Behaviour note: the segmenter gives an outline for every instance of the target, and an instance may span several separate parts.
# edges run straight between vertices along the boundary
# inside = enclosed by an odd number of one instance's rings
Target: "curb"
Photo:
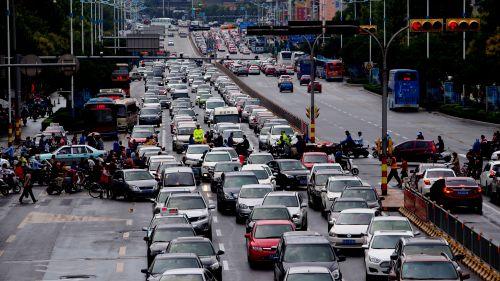
[[[447,117],[453,119],[461,121],[466,122],[474,123],[480,125],[493,126],[497,127],[500,126],[500,124],[487,122],[483,121],[476,120],[463,118],[450,115],[443,113],[439,111],[434,111],[433,114],[439,115],[443,117]]]
[[[402,215],[406,217],[414,224],[418,227],[424,232],[428,235],[432,237],[442,237],[449,243],[454,254],[462,254],[466,257],[462,261],[462,263],[481,278],[481,279],[491,281],[500,281],[500,273],[496,270],[482,261],[482,260],[473,253],[467,249],[430,222],[425,222],[420,219],[413,213],[403,207],[398,210]]]

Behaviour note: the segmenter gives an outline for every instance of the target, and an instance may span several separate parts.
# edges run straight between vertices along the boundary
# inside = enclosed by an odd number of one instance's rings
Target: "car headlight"
[[[333,237],[337,237],[337,234],[331,231],[329,232],[329,236],[333,238]]]
[[[335,279],[339,279],[340,277],[340,271],[337,269],[333,271],[332,274],[333,278]]]
[[[140,188],[139,187],[134,185],[130,185],[130,189],[133,191],[140,191]]]
[[[248,209],[248,206],[244,204],[239,204],[239,208],[242,209]]]
[[[210,265],[210,269],[213,270],[218,270],[216,269],[220,268],[220,263],[218,262],[213,263],[215,264]]]
[[[287,175],[285,176],[289,179],[293,179],[295,177],[292,175],[285,174]]]
[[[381,261],[379,258],[371,256],[368,257],[370,262],[375,263],[380,263]]]

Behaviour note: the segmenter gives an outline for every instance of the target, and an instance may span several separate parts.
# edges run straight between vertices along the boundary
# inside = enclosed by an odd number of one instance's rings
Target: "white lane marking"
[[[125,256],[126,254],[126,246],[121,246],[119,249],[119,256]]]
[[[11,243],[16,239],[16,235],[11,235],[7,238],[6,243]]]
[[[500,211],[499,211],[495,208],[489,205],[489,203],[483,202],[483,206],[484,206],[491,210],[499,216],[500,215]]]
[[[223,243],[219,243],[219,250],[220,250],[225,252],[225,248]]]
[[[203,191],[206,192],[210,191],[210,186],[206,185],[203,185],[202,188]]]
[[[116,265],[116,270],[114,270],[118,273],[120,273],[124,271],[124,263],[122,262],[117,262]]]
[[[133,220],[132,219],[128,219],[127,221],[126,219],[126,224],[127,226],[131,226],[133,222]]]
[[[214,223],[218,223],[218,217],[217,216],[213,216],[213,221]]]
[[[130,235],[130,233],[128,232],[124,232],[123,235],[123,239],[128,239]]]
[[[221,237],[222,235],[221,230],[220,229],[216,229],[216,236]]]
[[[399,133],[395,133],[396,136],[400,136],[400,134]]]
[[[229,270],[229,266],[227,261],[225,260],[222,261],[223,265],[223,270],[228,271]]]

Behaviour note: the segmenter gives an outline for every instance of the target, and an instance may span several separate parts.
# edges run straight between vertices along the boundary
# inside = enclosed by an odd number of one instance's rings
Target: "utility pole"
[[[73,11],[73,0],[69,0],[70,4],[70,53],[73,57],[74,53],[73,26],[73,20],[74,16]],[[73,118],[74,118],[75,114],[74,97],[74,74],[72,74],[71,77],[71,110]]]
[[[430,34],[428,31],[426,34],[427,39],[426,44],[426,56],[428,60],[430,56]],[[430,11],[429,4],[429,0],[427,0],[426,3],[426,18],[429,19],[429,9]]]
[[[8,88],[8,123],[8,143],[12,143],[13,139],[12,115],[12,95],[11,90],[12,92],[11,77],[11,67],[9,66],[7,70]],[[10,0],[6,0],[6,18],[7,40],[7,62],[10,66],[11,62],[11,55],[10,28]]]
[[[83,56],[85,53],[84,35],[84,5],[82,0],[81,3],[81,13],[80,17],[81,21],[81,52]]]
[[[90,49],[91,47],[91,54],[93,57],[94,53],[94,31],[93,27],[95,18],[94,19],[95,15],[93,13],[93,7],[94,5],[92,0],[90,2],[90,29],[91,33],[90,38],[91,44]]]
[[[164,19],[165,17],[165,0],[162,0],[162,13]]]

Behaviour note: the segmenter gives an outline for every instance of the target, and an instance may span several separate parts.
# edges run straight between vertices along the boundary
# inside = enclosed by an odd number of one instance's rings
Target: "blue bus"
[[[398,109],[413,109],[418,110],[419,106],[419,98],[420,94],[419,83],[419,75],[417,70],[407,69],[393,69],[389,71],[388,88],[388,97],[389,109],[393,110]]]
[[[96,132],[100,134],[104,137],[117,137],[118,135],[117,119],[116,108],[116,104],[114,100],[110,98],[91,98],[84,106],[84,113],[83,115],[88,132]]]
[[[297,77],[300,81],[300,79],[302,76],[303,75],[310,75],[311,73],[311,61],[308,55],[304,55],[304,56],[298,58],[297,61],[296,67]]]

